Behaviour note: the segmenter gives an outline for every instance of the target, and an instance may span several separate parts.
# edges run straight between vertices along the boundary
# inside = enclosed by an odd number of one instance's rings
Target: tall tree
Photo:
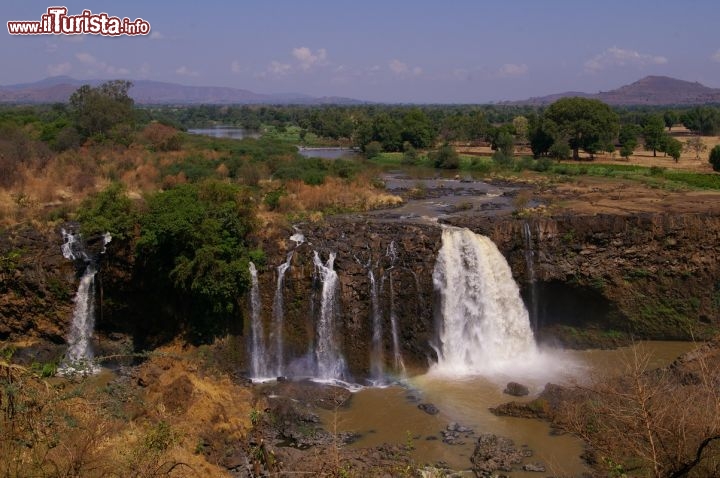
[[[512,123],[515,130],[515,136],[518,142],[523,146],[526,142],[528,137],[528,119],[523,116],[517,116],[513,119]]]
[[[682,143],[678,140],[672,137],[667,136],[664,143],[663,148],[664,152],[668,154],[673,158],[676,163],[678,162],[682,151]]]
[[[679,116],[676,110],[668,110],[664,112],[663,117],[665,125],[668,129],[668,131],[671,131],[673,126],[679,122]]]
[[[118,130],[124,127],[131,128],[134,122],[133,99],[127,94],[132,85],[131,81],[119,80],[112,80],[95,87],[84,85],[74,92],[70,98],[70,109],[76,128],[83,138],[98,136],[102,138],[109,138],[112,130]]]
[[[576,97],[561,99],[549,106],[545,113],[545,118],[554,123],[560,136],[566,138],[569,145],[573,152],[573,159],[579,159],[579,150],[581,149],[592,152],[598,150],[598,145],[603,144],[611,140],[618,134],[619,122],[617,114],[606,104],[598,100]]]
[[[695,151],[696,155],[696,159],[700,159],[700,154],[708,149],[701,137],[695,136],[687,141],[686,146],[690,151]]]
[[[414,108],[406,113],[403,118],[401,124],[401,135],[403,142],[408,142],[415,148],[426,148],[432,146],[435,135],[430,121],[428,117],[424,112],[417,108]]]
[[[657,150],[663,151],[663,147],[667,138],[667,134],[664,129],[665,125],[663,118],[659,115],[650,115],[647,119],[643,128],[643,133],[645,148],[653,151],[653,157],[657,157]]]
[[[621,127],[618,138],[621,148],[620,152],[621,156],[627,159],[632,155],[638,143],[638,139],[637,139],[641,132],[640,126],[633,124],[626,124]]]
[[[553,126],[550,121],[544,120],[546,119],[534,113],[528,116],[528,138],[530,143],[530,147],[535,158],[538,158],[547,154],[555,141],[556,132],[552,130],[551,126]]]
[[[705,136],[714,136],[720,129],[720,112],[716,108],[705,106],[701,106],[692,109],[684,113],[681,117],[682,124],[693,132]]]

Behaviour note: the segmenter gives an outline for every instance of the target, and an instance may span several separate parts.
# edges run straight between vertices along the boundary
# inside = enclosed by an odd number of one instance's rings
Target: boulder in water
[[[529,394],[529,388],[517,382],[509,382],[503,392],[510,395],[519,397],[520,396],[525,396]]]
[[[431,415],[435,415],[439,413],[439,409],[437,407],[430,403],[420,403],[419,405],[418,403],[418,408]]]
[[[531,464],[526,464],[522,466],[523,471],[532,472],[545,472],[546,470],[545,466],[539,463],[529,463]]]
[[[509,472],[513,470],[513,465],[517,465],[521,463],[525,455],[516,448],[512,440],[492,434],[483,434],[479,436],[474,452],[471,457],[474,474],[479,477],[494,476],[497,471]]]

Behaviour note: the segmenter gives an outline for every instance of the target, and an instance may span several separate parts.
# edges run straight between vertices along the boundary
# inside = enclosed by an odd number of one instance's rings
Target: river
[[[421,464],[434,464],[442,462],[454,470],[470,470],[471,464],[469,460],[477,440],[471,436],[462,445],[450,445],[443,443],[441,433],[451,421],[473,429],[476,435],[482,433],[493,433],[513,439],[517,447],[526,445],[535,453],[526,463],[542,462],[546,467],[549,474],[556,476],[579,476],[588,470],[580,457],[583,450],[582,441],[568,435],[552,435],[548,423],[537,420],[494,416],[487,408],[518,399],[502,393],[505,384],[512,378],[499,376],[492,378],[477,377],[461,379],[439,376],[431,372],[408,379],[403,384],[382,388],[366,388],[354,393],[349,407],[325,412],[320,416],[329,431],[360,433],[361,438],[350,446],[359,447],[373,446],[385,443],[413,444],[413,457]],[[619,374],[629,359],[632,348],[628,347],[614,350],[554,351],[555,357],[569,366],[555,377],[539,376],[535,379],[527,377],[522,381],[531,389],[530,399],[540,391],[547,380],[566,385],[599,374]],[[686,342],[645,342],[636,346],[652,355],[650,366],[657,367],[666,365],[694,346]],[[440,411],[437,415],[430,415],[417,408],[418,402],[434,404]],[[508,475],[517,478],[544,476],[529,472],[513,472]]]

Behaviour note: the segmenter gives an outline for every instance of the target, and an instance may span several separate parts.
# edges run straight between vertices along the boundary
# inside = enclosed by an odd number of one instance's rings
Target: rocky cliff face
[[[0,340],[15,339],[22,339],[30,341],[41,339],[52,343],[63,343],[65,333],[71,314],[76,272],[72,263],[63,258],[60,249],[60,235],[53,232],[43,232],[30,228],[21,228],[0,234],[0,334]]]
[[[718,329],[720,306],[720,216],[707,214],[643,214],[630,216],[603,215],[587,216],[572,215],[549,218],[518,219],[498,218],[455,220],[454,225],[466,227],[491,237],[509,260],[516,279],[525,286],[527,298],[529,273],[525,254],[527,249],[523,231],[526,226],[531,232],[540,325],[554,327],[555,332],[563,332],[565,341],[572,342],[573,332],[582,335],[577,329],[601,329],[609,337],[616,333],[627,333],[639,338],[666,339],[686,339],[709,336]]]
[[[703,338],[717,331],[720,320],[720,216],[704,214],[688,215],[650,214],[629,216],[602,215],[520,219],[508,216],[453,218],[450,224],[490,236],[507,258],[543,337],[554,337],[571,346],[600,346],[633,336],[637,338],[672,339]],[[277,282],[277,266],[285,261],[288,250],[296,250],[283,289],[286,358],[306,355],[316,341],[314,323],[318,313],[321,284],[313,265],[313,254],[316,250],[324,261],[332,251],[337,254],[335,269],[339,275],[340,311],[338,334],[341,348],[353,376],[360,377],[368,375],[372,337],[372,306],[369,267],[376,280],[386,366],[392,370],[391,311],[397,319],[400,350],[407,368],[424,369],[435,356],[432,346],[437,330],[432,272],[441,242],[441,225],[371,220],[362,216],[332,218],[322,223],[299,225],[307,240],[298,247],[289,238],[293,231],[264,244],[268,262],[258,269],[266,332],[270,329]],[[24,229],[6,233],[3,239],[0,302],[0,340],[36,338],[47,343],[63,344],[72,312],[72,300],[79,278],[73,264],[62,258],[58,231],[45,233]],[[145,281],[133,260],[131,244],[111,242],[99,275],[103,290],[97,323],[104,344],[121,332],[134,336],[135,348],[152,347],[185,332],[181,326],[163,327],[166,318],[182,312],[183,305],[176,297],[148,296]],[[217,330],[237,336],[249,336],[248,313]],[[531,265],[536,280],[534,294],[529,283]],[[244,350],[237,350],[238,366],[243,367]],[[533,251],[531,263],[526,259],[529,246]],[[247,312],[247,298],[238,299]]]
[[[428,225],[372,221],[359,217],[331,220],[325,223],[300,226],[307,240],[295,250],[291,266],[285,278],[284,294],[286,334],[285,343],[288,357],[300,357],[310,349],[314,340],[314,318],[319,311],[319,293],[321,284],[315,273],[312,258],[315,250],[324,261],[332,251],[337,254],[335,266],[340,282],[340,320],[338,335],[341,340],[341,348],[354,376],[368,376],[372,335],[372,307],[369,268],[373,271],[377,286],[379,309],[382,315],[384,357],[390,370],[393,355],[390,314],[395,313],[398,324],[400,346],[407,366],[425,368],[435,352],[429,345],[435,334],[432,275],[436,253],[440,246],[440,227]],[[265,322],[269,326],[271,318],[271,309],[278,279],[275,267],[285,261],[285,254],[296,245],[288,239],[280,238],[274,251],[270,251],[268,264],[259,275]]]

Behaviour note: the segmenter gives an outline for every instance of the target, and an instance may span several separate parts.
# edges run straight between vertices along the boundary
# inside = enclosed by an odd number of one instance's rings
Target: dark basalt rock
[[[529,395],[529,391],[528,387],[516,382],[509,382],[503,392],[503,393],[517,397]]]
[[[434,405],[430,403],[420,403],[418,406],[419,409],[431,415],[435,415],[439,413],[439,409]]]
[[[474,452],[471,457],[471,461],[473,465],[473,471],[477,477],[486,477],[495,476],[496,472],[512,472],[515,465],[519,465],[526,456],[523,450],[518,450],[515,446],[512,440],[492,434],[483,434],[479,436]]]

